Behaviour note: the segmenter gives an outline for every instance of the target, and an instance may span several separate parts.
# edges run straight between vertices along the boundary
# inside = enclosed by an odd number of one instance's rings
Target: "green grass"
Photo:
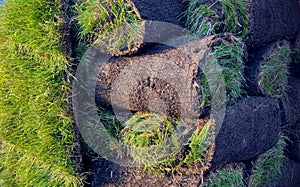
[[[127,52],[131,52],[137,50],[136,48],[141,44],[141,40],[142,34],[139,25],[140,27],[141,22],[139,17],[125,0],[85,0],[81,1],[77,1],[75,8],[76,19],[78,23],[79,35],[83,43],[87,44],[87,46],[95,44],[102,46],[109,52],[114,55],[119,55]]]
[[[258,83],[263,92],[269,96],[276,98],[280,98],[284,93],[288,84],[289,72],[289,71],[288,67],[291,62],[291,54],[290,47],[287,45],[280,46],[278,45],[275,49],[271,51],[271,55],[264,61],[260,68],[259,75],[259,81]]]
[[[98,107],[98,113],[100,117],[101,122],[104,126],[110,135],[114,137],[115,138],[120,138],[120,134],[122,129],[122,125],[120,121],[118,120],[116,116],[106,111],[105,110],[105,109]]]
[[[198,127],[195,132],[183,132],[178,135],[174,134],[176,129],[181,128],[180,123],[172,120],[172,122],[161,116],[155,114],[141,113],[137,113],[125,123],[125,127],[121,131],[120,138],[125,145],[133,147],[130,151],[130,154],[137,164],[144,166],[144,170],[146,170],[150,173],[158,174],[165,173],[173,173],[179,170],[182,166],[187,167],[197,165],[205,166],[206,162],[205,158],[208,153],[209,148],[211,144],[210,133],[210,129],[213,127],[211,121],[206,123],[203,128]],[[183,157],[178,157],[178,153],[180,146],[176,138],[179,138],[188,134],[191,136],[189,140],[185,145],[186,149]]]
[[[279,139],[277,144],[270,150],[265,153],[259,157],[257,162],[252,177],[251,175],[250,186],[255,187],[261,187],[266,186],[273,180],[279,177],[280,177],[283,164],[283,162],[286,158],[284,154],[284,150],[286,146],[287,137],[286,137],[282,135]]]
[[[130,155],[132,156],[136,163],[145,167],[149,171],[153,171],[157,168],[165,169],[160,166],[169,162],[170,162],[167,157],[172,157],[170,153],[175,154],[174,151],[178,151],[179,147],[174,136],[174,131],[176,124],[175,122],[171,122],[167,119],[159,115],[155,114],[142,113],[138,113],[133,116],[126,122],[124,127],[121,132],[121,138],[124,143],[129,146],[134,147],[130,151]]]
[[[71,163],[71,153],[74,146],[74,135],[72,129],[72,120],[68,103],[69,91],[69,84],[65,79],[69,63],[68,58],[64,53],[62,49],[62,39],[61,28],[64,21],[61,19],[60,4],[58,0],[53,1],[43,0],[8,0],[5,5],[0,10],[0,109],[0,139],[5,143],[1,146],[0,153],[0,186],[69,186],[81,186],[82,181],[75,172],[76,167]]]
[[[245,79],[243,73],[245,67],[243,58],[244,59],[246,55],[246,46],[242,43],[241,39],[230,35],[229,38],[221,38],[221,44],[213,47],[211,55],[212,56],[211,60],[215,59],[222,69],[222,73],[224,77],[225,85],[227,92],[227,101],[229,105],[234,104],[244,93],[242,88],[245,83]],[[203,88],[202,91],[203,98],[201,102],[201,107],[211,107],[211,96],[210,90],[215,90],[216,88],[209,89],[211,87],[218,87],[218,80],[214,80],[211,82],[216,82],[216,85],[208,85],[207,79],[203,73],[200,73],[198,78]],[[211,65],[209,61],[208,66]],[[211,79],[213,78],[209,77]]]
[[[209,179],[204,185],[206,187],[243,187],[246,185],[243,183],[243,179],[242,172],[231,169],[223,169],[225,170],[220,170],[213,174]]]
[[[179,164],[188,166],[197,164],[198,163],[202,164],[203,166],[205,165],[205,161],[204,159],[207,153],[208,153],[209,147],[211,144],[212,143],[210,138],[211,138],[210,130],[212,127],[211,121],[207,122],[204,127],[200,128],[198,127],[191,137],[191,138],[188,145],[189,151],[187,155],[185,157],[181,162],[182,163]]]
[[[246,9],[247,0],[211,0],[203,4],[203,0],[191,0],[187,9],[185,15],[187,19],[186,23],[186,27],[198,36],[203,37],[226,32],[230,32],[238,35],[242,37],[246,36],[248,32],[248,13]]]

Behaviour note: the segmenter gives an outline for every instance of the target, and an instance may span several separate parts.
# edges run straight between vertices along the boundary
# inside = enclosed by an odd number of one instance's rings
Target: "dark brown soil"
[[[119,110],[126,110],[134,112],[150,112],[162,113],[167,116],[178,117],[184,115],[197,115],[199,108],[198,89],[195,85],[196,77],[198,69],[198,65],[205,56],[206,52],[210,52],[210,47],[207,46],[212,37],[207,39],[202,40],[183,45],[176,50],[164,45],[156,45],[149,48],[146,52],[135,55],[131,57],[120,57],[111,59],[99,72],[96,90],[96,102],[98,106],[110,110],[112,109],[112,105]],[[116,85],[123,92],[112,100],[112,91]],[[130,68],[137,66],[136,69],[132,69],[127,78],[119,79],[119,77],[122,73]],[[140,75],[142,79],[131,81],[133,75]],[[170,80],[161,78],[162,76],[173,77]],[[181,79],[185,79],[189,82],[182,82],[180,86]],[[128,106],[123,100],[129,99]],[[149,73],[149,68],[155,71]],[[166,67],[167,60],[170,64]],[[144,75],[147,72],[149,76]],[[174,84],[178,84],[176,88]],[[141,69],[138,66],[143,66]],[[153,69],[155,66],[157,70]]]
[[[190,174],[178,174],[174,176],[158,175],[153,175],[155,174],[150,175],[146,172],[143,172],[142,169],[127,168],[121,167],[117,165],[107,161],[95,161],[90,164],[91,173],[90,177],[91,181],[89,187],[112,186],[119,186],[121,187],[138,186],[142,187],[143,186],[155,187],[160,186],[166,187],[173,186],[194,186],[196,187],[199,183],[201,179],[200,175],[194,174],[197,170],[190,170]]]
[[[251,13],[249,18],[250,20],[249,28],[249,32],[245,40],[249,50],[253,50],[269,44],[276,41],[289,37],[295,38],[299,32],[300,26],[300,6],[297,0],[281,1],[283,0],[252,0],[250,9]]]
[[[227,107],[226,115],[219,133],[216,138],[215,145],[215,151],[212,162],[212,167],[226,163],[247,160],[251,159],[265,152],[276,144],[278,138],[281,130],[281,118],[279,104],[277,100],[264,97],[249,97],[238,103],[236,105]]]
[[[186,2],[185,4],[182,0],[166,0],[162,1],[152,0],[130,0],[131,4],[135,7],[135,11],[143,20],[147,20],[165,22],[170,23],[184,27],[183,19],[182,21],[180,18],[185,10],[186,6]]]
[[[186,3],[181,0],[167,0],[163,1],[151,0],[127,0],[128,4],[142,21],[141,20],[140,30],[141,32],[140,41],[136,41],[136,43],[132,46],[130,50],[121,50],[117,53],[112,55],[122,56],[120,55],[131,55],[139,51],[148,47],[148,43],[158,43],[166,40],[170,38],[184,34],[186,31],[183,30],[184,24],[184,19],[180,19],[186,7]]]
[[[292,126],[300,122],[300,79],[290,78],[288,87],[286,92],[282,99],[284,116],[285,116],[284,120],[284,124],[287,126]]]

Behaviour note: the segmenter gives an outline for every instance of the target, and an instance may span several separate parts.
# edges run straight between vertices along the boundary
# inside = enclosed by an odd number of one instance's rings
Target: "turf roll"
[[[99,44],[99,46],[105,46],[104,48],[111,54],[117,56],[136,53],[145,43],[155,41],[153,42],[162,41],[180,33],[184,24],[180,20],[180,16],[185,8],[185,3],[179,0],[158,1],[152,0],[148,1],[128,0],[113,0],[115,1],[103,0],[98,1],[92,0],[83,0],[76,3],[76,19],[78,23],[79,30],[79,34],[85,44]],[[159,24],[153,24],[153,21],[157,21]]]
[[[284,40],[273,43],[273,44],[263,48],[257,52],[253,53],[249,55],[249,59],[245,73],[247,79],[248,85],[246,89],[250,95],[267,95],[276,98],[280,98],[286,90],[290,73],[289,72],[289,66],[291,62],[291,52],[290,43]]]
[[[191,0],[185,14],[187,19],[186,26],[193,32],[202,37],[225,32],[230,32],[243,37],[247,46],[251,51],[271,42],[277,41],[286,37],[295,37],[299,29],[300,21],[300,6],[296,0],[285,1],[277,0],[263,0],[259,1],[253,0],[225,0],[227,1],[211,0],[206,1],[200,0]]]
[[[218,69],[213,67],[215,62],[220,68],[221,74],[224,79],[224,84],[227,90],[227,99],[230,103],[234,103],[238,98],[242,96],[242,86],[244,82],[244,78],[242,74],[244,69],[243,58],[246,54],[244,45],[239,39],[228,33],[205,38],[187,43],[175,48],[165,45],[155,45],[146,52],[137,54],[129,57],[117,57],[113,58],[100,69],[97,79],[96,94],[96,103],[103,108],[111,110],[113,104],[117,108],[139,112],[155,112],[164,115],[175,117],[182,115],[202,114],[205,107],[210,107],[211,93],[214,94],[219,91],[219,83],[220,77],[216,76]],[[114,94],[116,90],[120,94]],[[206,66],[207,72],[203,71]],[[194,97],[198,97],[195,101]],[[189,110],[184,109],[189,108]]]

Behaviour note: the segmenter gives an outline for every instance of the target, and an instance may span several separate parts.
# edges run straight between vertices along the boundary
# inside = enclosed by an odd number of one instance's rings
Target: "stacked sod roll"
[[[187,18],[186,26],[193,32],[202,37],[220,33],[229,32],[233,33],[245,39],[245,42],[250,50],[257,49],[264,45],[274,41],[283,39],[285,37],[295,37],[297,34],[299,29],[300,17],[298,10],[299,5],[296,0],[285,2],[278,0],[270,2],[266,1],[242,0],[210,0],[206,1],[200,0],[191,0],[185,14]]]
[[[149,167],[149,163],[143,163],[143,152],[135,151],[131,155],[149,171],[158,171],[163,174],[180,172],[185,168],[185,175],[202,177],[205,170],[217,168],[226,163],[247,160],[257,157],[276,145],[277,140],[281,130],[281,107],[277,99],[283,96],[287,88],[291,58],[291,47],[290,43],[295,37],[299,28],[299,18],[297,1],[282,2],[278,0],[272,3],[266,1],[238,0],[217,1],[211,0],[192,0],[187,2],[187,8],[183,12],[184,4],[180,1],[121,1],[111,2],[114,6],[105,1],[95,2],[87,0],[78,4],[79,8],[78,21],[84,46],[88,46],[94,42],[99,46],[103,44],[107,45],[106,38],[112,38],[112,43],[108,43],[108,52],[114,56],[98,72],[95,101],[98,107],[110,113],[115,109],[133,112],[131,118],[124,120],[124,125],[120,124],[111,128],[110,123],[106,124],[112,135],[119,138],[123,143],[135,147],[149,148],[162,139],[156,141],[154,137],[168,138],[175,125],[167,127],[182,116],[199,116],[200,121],[209,116],[212,105],[211,101],[218,88],[218,84],[209,84],[208,77],[199,66],[215,61],[221,69],[225,84],[228,109],[225,115],[225,120],[216,139],[208,144],[203,144],[201,134],[205,133],[205,125],[187,122],[196,129],[180,154],[156,165]],[[190,87],[189,91],[198,101],[192,103],[188,95],[181,97],[171,83],[154,77],[147,77],[137,82],[130,83],[130,77],[123,76],[124,85],[120,84],[118,89],[125,92],[112,98],[115,83],[120,81],[119,77],[123,72],[144,62],[151,62],[151,66],[160,66],[159,62],[152,60],[157,58],[171,60],[170,66],[179,66],[191,79],[186,84]],[[148,41],[167,41],[176,33],[162,27],[151,28],[147,23],[149,19],[153,21],[162,21],[179,25],[183,24],[200,39],[186,42],[179,46],[173,47],[162,44],[147,45]],[[105,18],[109,24],[97,17],[90,19],[96,10],[85,8],[94,3],[109,12],[117,11],[118,13],[107,13]],[[136,25],[127,37],[123,38],[116,34],[121,25],[128,25],[124,28],[131,28],[130,25]],[[235,176],[237,185],[242,183],[242,170],[237,172],[230,170],[229,174],[221,172],[220,176]],[[150,121],[155,118],[166,120],[163,125]],[[128,176],[128,181],[138,181],[136,176]],[[92,25],[84,25],[88,21],[82,21],[86,13],[86,20],[91,21]],[[193,166],[203,168],[191,173]],[[151,123],[155,129],[143,128]],[[169,70],[170,76],[179,72]],[[136,74],[142,74],[141,69],[136,69]],[[122,103],[124,96],[128,99],[127,103]],[[184,53],[188,49],[196,54]],[[105,25],[111,33],[105,33]],[[118,24],[116,20],[121,20],[122,24]],[[181,110],[187,107],[193,110]],[[215,74],[212,67],[210,73]],[[162,136],[162,132],[170,132]],[[123,41],[117,42],[116,37]],[[115,119],[116,115],[108,118]],[[109,9],[115,6],[120,8]],[[208,132],[209,137],[214,136]],[[210,183],[214,185],[213,178]],[[170,131],[166,131],[166,126]],[[209,80],[213,82],[218,80]]]
[[[75,12],[77,16],[76,17],[79,27],[80,38],[84,44],[97,44],[100,46],[105,46],[104,49],[111,54],[117,56],[136,53],[147,41],[161,41],[169,38],[181,31],[170,29],[166,23],[178,25],[184,25],[178,18],[180,16],[180,12],[184,11],[184,5],[180,0],[162,1],[162,2],[153,0],[149,1],[121,0],[112,1],[106,0],[101,1],[89,0],[85,0],[83,1],[78,1]],[[161,22],[160,26],[152,27],[151,25],[151,21]]]
[[[248,86],[247,90],[253,94],[267,95],[271,97],[278,98],[282,97],[287,88],[288,81],[289,75],[289,66],[291,63],[291,50],[289,42],[284,40],[282,41],[276,42],[266,47],[260,51],[256,53],[251,54],[249,60],[249,65],[247,68]]]
[[[132,66],[141,62],[150,62],[159,67],[161,61],[154,61],[155,58],[165,59],[169,59],[174,66],[180,66],[183,71],[191,78],[189,84],[192,90],[194,96],[201,96],[199,102],[201,103],[190,103],[188,95],[180,99],[173,86],[162,80],[157,78],[141,80],[139,84],[134,86],[132,91],[129,95],[129,105],[125,106],[118,106],[121,108],[136,112],[140,111],[145,112],[150,112],[149,105],[156,97],[165,102],[167,115],[178,118],[181,114],[181,107],[185,105],[192,105],[201,109],[210,106],[211,96],[216,93],[211,93],[207,80],[207,78],[213,79],[214,76],[208,78],[199,67],[202,65],[208,66],[215,61],[220,65],[224,76],[225,86],[227,90],[227,100],[232,104],[243,95],[242,87],[245,81],[243,76],[244,66],[243,58],[246,57],[245,46],[241,40],[228,33],[209,37],[180,46],[175,49],[170,49],[170,47],[162,45],[149,48],[148,52],[145,52],[139,55],[135,55],[128,57],[124,57],[112,58],[99,72],[96,90],[96,103],[100,106],[110,108],[113,103],[111,95],[113,84],[117,79],[120,72]],[[192,50],[198,49],[197,53],[187,54],[183,51],[187,49]],[[128,90],[128,84],[120,85],[122,90]],[[193,87],[195,82],[203,88]],[[218,80],[211,80],[217,82],[214,86],[218,86]],[[188,115],[192,115],[193,111],[188,111]],[[215,70],[212,69],[210,73],[213,75]],[[205,64],[208,57],[210,62]],[[169,72],[175,74],[180,72]],[[116,101],[118,103],[122,104],[122,102]]]

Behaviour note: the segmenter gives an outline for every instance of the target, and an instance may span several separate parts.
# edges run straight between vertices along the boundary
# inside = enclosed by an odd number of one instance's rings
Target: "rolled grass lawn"
[[[288,80],[290,76],[291,64],[292,60],[290,43],[286,40],[282,40],[271,44],[259,51],[249,55],[249,62],[246,67],[245,75],[248,81],[246,89],[250,95],[256,94],[265,95],[275,98],[281,98],[283,94],[287,91],[288,87]]]
[[[272,42],[283,39],[287,36],[294,38],[297,34],[299,30],[299,24],[300,16],[298,12],[299,8],[297,0],[283,1],[279,0],[275,0],[271,3],[266,0],[257,1],[253,0],[228,0],[224,1],[220,0],[190,0],[187,9],[185,12],[186,20],[186,27],[200,37],[204,37],[225,32],[229,32],[241,37],[242,37],[249,50],[253,51]]]
[[[101,47],[112,55],[117,56],[129,55],[134,54],[146,48],[148,42],[152,43],[164,41],[178,35],[183,31],[184,21],[179,19],[182,13],[185,9],[186,3],[180,0],[167,0],[163,1],[151,0],[84,0],[80,1],[76,1],[74,8],[75,20],[77,24],[79,37],[82,44],[88,47],[92,45],[96,45]],[[179,27],[174,27],[175,24]]]
[[[56,0],[8,0],[0,10],[0,116],[0,139],[2,143],[0,147],[0,186],[82,186],[82,181],[76,173],[76,169],[71,160],[72,151],[74,147],[74,138],[73,125],[68,102],[69,87],[67,72],[70,60],[63,50],[63,37],[61,29],[65,23],[62,17],[61,7],[64,2]]]

